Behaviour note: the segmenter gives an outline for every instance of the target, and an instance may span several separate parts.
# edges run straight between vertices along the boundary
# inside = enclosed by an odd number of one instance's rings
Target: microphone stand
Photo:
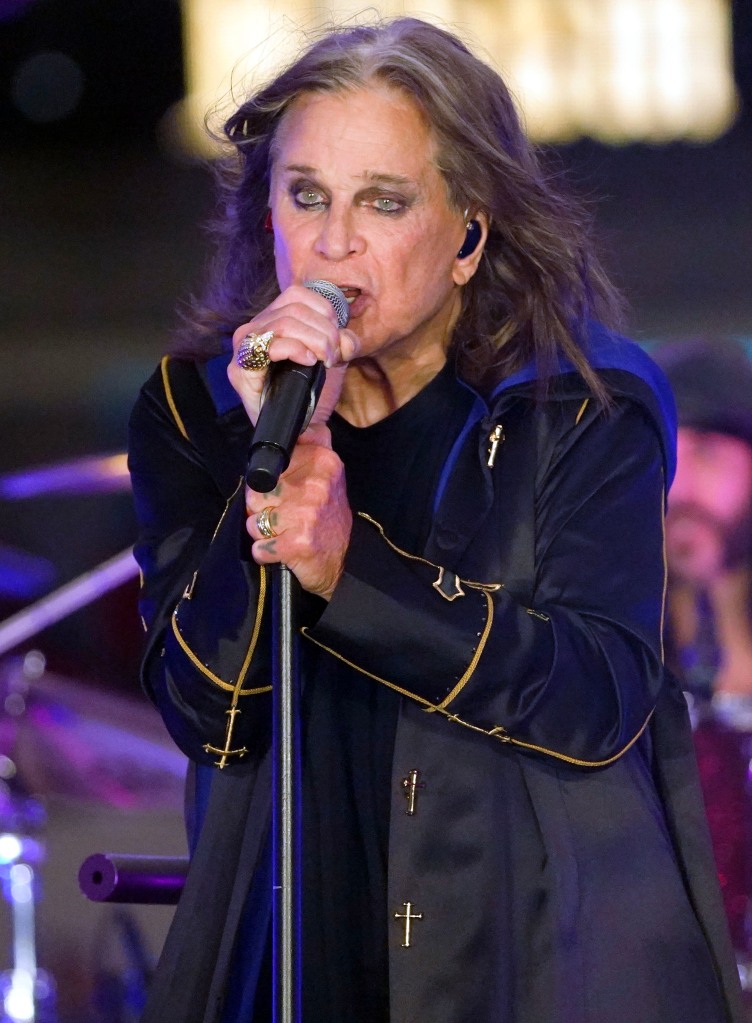
[[[302,1005],[301,837],[300,690],[298,664],[298,636],[294,616],[297,581],[286,565],[272,566],[273,649],[272,654],[272,846],[273,850],[272,907],[272,1023],[302,1023]],[[290,362],[280,362],[271,367],[258,420],[255,426],[245,481],[256,492],[267,493],[276,487],[280,475],[286,468],[299,435],[312,414],[324,383],[325,373],[323,365],[303,366]]]
[[[272,575],[272,605],[274,644],[272,663],[272,835],[274,851],[272,905],[273,1023],[302,1023],[301,816],[300,690],[298,664],[298,635],[294,619],[296,580],[286,565],[279,565]],[[271,365],[249,455],[246,481],[252,490],[266,494],[273,489],[288,463],[299,435],[311,418],[327,375],[321,362],[309,367],[286,361]],[[347,298],[331,281],[305,281],[305,286],[330,301],[335,312],[339,329],[344,329],[350,317]]]
[[[272,605],[274,644],[272,663],[272,825],[273,851],[272,911],[273,1023],[302,1023],[302,1009],[301,844],[301,774],[298,651],[299,641],[294,619],[296,580],[288,567],[280,563],[272,572]]]

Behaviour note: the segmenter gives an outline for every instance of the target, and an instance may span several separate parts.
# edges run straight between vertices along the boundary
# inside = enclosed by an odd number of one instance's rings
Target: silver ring
[[[267,539],[275,537],[278,535],[273,528],[271,521],[270,514],[273,510],[272,507],[265,507],[256,517],[256,525],[262,537]]]
[[[273,330],[260,335],[251,332],[240,342],[236,356],[236,362],[242,369],[261,370],[267,369],[271,361],[267,352],[274,337]]]

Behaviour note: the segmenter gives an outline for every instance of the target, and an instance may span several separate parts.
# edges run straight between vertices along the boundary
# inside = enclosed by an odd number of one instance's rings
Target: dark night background
[[[179,3],[167,0],[0,0],[0,175],[2,292],[0,296],[0,412],[2,431],[0,473],[58,459],[123,449],[129,404],[169,340],[178,300],[199,282],[208,247],[201,228],[212,208],[210,176],[199,163],[179,162],[160,146],[162,116],[183,91]],[[586,140],[559,148],[556,154],[573,185],[593,203],[605,258],[629,299],[629,332],[640,340],[708,333],[752,337],[752,186],[752,20],[749,2],[734,3],[736,72],[744,107],[734,127],[713,144],[609,147]],[[51,560],[60,583],[116,552],[133,538],[133,522],[127,495],[42,498],[0,506],[0,541]],[[41,637],[39,643],[67,673],[96,678],[107,685],[134,688],[138,639],[130,585]],[[34,71],[40,54],[63,54],[76,63],[53,68],[52,80]],[[56,120],[32,120],[18,108],[63,109],[72,102],[71,113]],[[5,599],[2,611],[16,611],[24,602]]]
[[[208,248],[201,227],[213,209],[210,176],[201,163],[178,160],[161,146],[163,114],[183,93],[180,12],[178,0],[0,0],[0,474],[43,463],[124,449],[128,412],[138,390],[169,342],[177,302],[199,283]],[[586,140],[558,148],[554,154],[572,183],[593,205],[605,259],[629,301],[628,331],[640,341],[705,334],[752,338],[752,5],[748,0],[733,2],[735,69],[743,106],[734,127],[712,144],[631,145],[617,148]],[[46,497],[0,504],[0,544],[45,559],[55,579],[38,577],[36,597],[92,567],[133,542],[135,525],[127,491],[118,494]],[[43,649],[52,668],[71,679],[111,692],[136,694],[140,631],[135,608],[135,584],[128,584],[23,646]],[[32,597],[0,589],[0,619],[20,610]]]

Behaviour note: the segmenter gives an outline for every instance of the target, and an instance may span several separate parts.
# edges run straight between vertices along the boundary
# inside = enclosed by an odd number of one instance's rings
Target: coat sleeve
[[[129,463],[139,526],[135,555],[141,570],[140,610],[147,638],[142,667],[142,684],[159,709],[173,738],[186,755],[202,764],[235,764],[250,747],[269,742],[269,693],[267,573],[250,559],[250,540],[245,530],[245,500],[241,478],[229,499],[222,493],[192,441],[171,391],[167,361],[143,389],[131,414],[129,436]]]
[[[539,451],[534,514],[535,580],[531,606],[524,606],[501,585],[473,582],[394,548],[378,525],[361,516],[356,522],[344,574],[326,611],[308,637],[362,672],[394,688],[433,712],[499,740],[585,766],[600,766],[620,756],[639,737],[648,722],[662,683],[662,620],[665,584],[663,544],[664,474],[659,435],[640,404],[620,399],[609,412],[591,408],[568,428],[553,428],[554,411],[547,406],[532,415],[551,417],[549,450]]]

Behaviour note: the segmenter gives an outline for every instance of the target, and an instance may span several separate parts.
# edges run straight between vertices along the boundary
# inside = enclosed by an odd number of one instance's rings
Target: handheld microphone
[[[306,428],[315,408],[325,380],[325,368],[320,361],[311,366],[304,366],[289,360],[269,364],[259,417],[254,431],[245,478],[249,487],[256,492],[266,493],[274,489],[281,474],[287,467],[300,433]],[[342,291],[327,280],[305,281],[304,286],[326,298],[334,307],[339,328],[344,328],[349,320],[349,305]]]

